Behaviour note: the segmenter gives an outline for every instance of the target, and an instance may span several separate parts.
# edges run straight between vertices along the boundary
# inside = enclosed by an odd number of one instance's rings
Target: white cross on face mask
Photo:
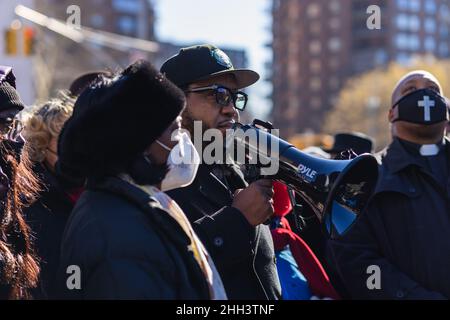
[[[434,107],[435,107],[435,101],[431,100],[430,100],[429,96],[424,96],[423,99],[424,100],[418,101],[418,105],[419,109],[420,107],[424,108],[424,121],[428,122],[431,121],[431,108]]]

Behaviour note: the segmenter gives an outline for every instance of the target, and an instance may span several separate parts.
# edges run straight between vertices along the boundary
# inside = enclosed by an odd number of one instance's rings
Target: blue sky
[[[156,25],[156,33],[158,38],[164,40],[183,43],[211,43],[220,46],[232,47],[246,49],[250,67],[259,73],[262,77],[266,76],[264,63],[271,58],[270,49],[266,48],[265,44],[270,42],[271,36],[270,26],[271,22],[270,7],[272,1],[268,0],[154,0],[157,18]],[[270,93],[270,85],[261,81],[249,90],[251,102],[249,106],[250,111],[258,116],[263,117],[272,104],[264,97]]]

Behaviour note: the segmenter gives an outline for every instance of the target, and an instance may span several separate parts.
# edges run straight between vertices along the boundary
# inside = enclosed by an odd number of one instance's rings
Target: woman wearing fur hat
[[[38,190],[37,180],[30,168],[27,152],[23,152],[24,141],[20,135],[19,124],[15,117],[24,107],[15,88],[15,79],[10,67],[0,67],[0,204],[0,299],[26,299],[31,298],[31,289],[36,287],[39,274],[39,267],[32,248],[30,230],[22,216],[22,208],[33,200]]]
[[[60,166],[67,174],[87,176],[86,190],[78,201],[69,219],[63,238],[59,281],[61,298],[88,299],[222,299],[226,298],[221,280],[209,255],[197,237],[182,210],[162,191],[190,184],[195,176],[199,158],[188,136],[180,132],[180,114],[185,104],[184,94],[146,62],[138,61],[113,78],[103,77],[84,91],[77,100],[72,117],[66,123],[61,133],[58,148]]]

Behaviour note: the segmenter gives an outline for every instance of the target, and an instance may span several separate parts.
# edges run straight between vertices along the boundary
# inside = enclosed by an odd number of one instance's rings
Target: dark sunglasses
[[[228,106],[232,101],[234,107],[242,112],[246,106],[248,101],[248,97],[246,93],[240,91],[234,92],[230,89],[223,86],[217,85],[212,85],[212,86],[189,89],[184,92],[191,93],[196,93],[213,90],[215,97],[217,103],[222,106]]]

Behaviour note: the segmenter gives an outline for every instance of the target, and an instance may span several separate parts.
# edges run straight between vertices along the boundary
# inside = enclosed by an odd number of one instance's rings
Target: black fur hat
[[[145,149],[159,137],[181,112],[185,104],[185,98],[183,92],[161,74],[148,62],[141,60],[129,66],[113,78],[102,77],[83,92],[76,101],[72,117],[65,124],[59,137],[58,150],[60,169],[70,176],[99,177],[110,174],[115,174],[126,171],[136,158],[142,154]]]

